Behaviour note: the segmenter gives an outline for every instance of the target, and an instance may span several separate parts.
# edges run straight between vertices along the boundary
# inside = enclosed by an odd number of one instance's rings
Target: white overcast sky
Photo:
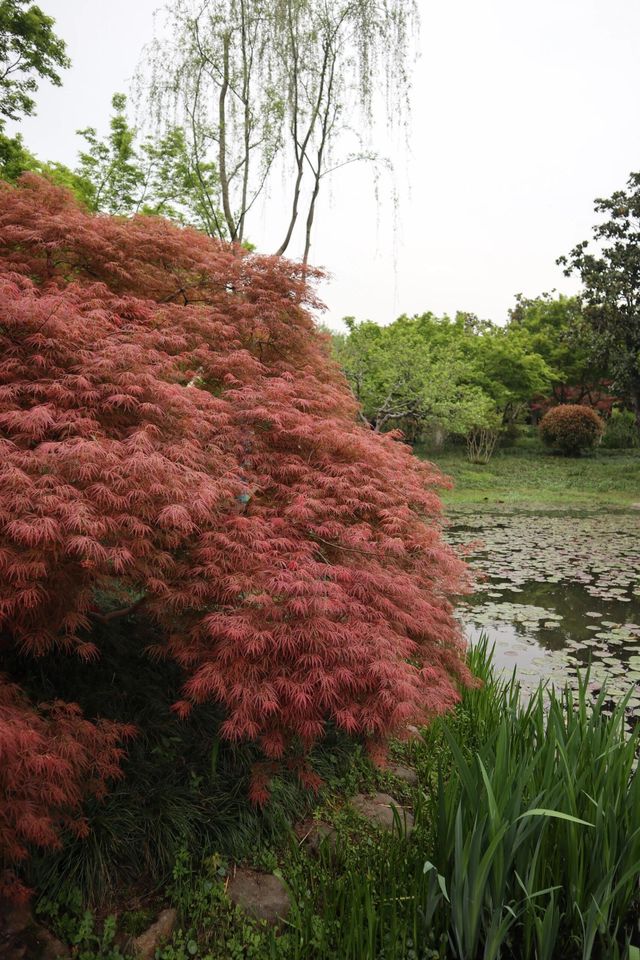
[[[319,212],[311,260],[331,273],[321,289],[332,327],[345,314],[387,323],[401,313],[470,311],[502,323],[517,291],[532,296],[553,288],[568,292],[576,289],[555,264],[556,257],[587,236],[594,220],[593,199],[623,186],[630,171],[640,169],[640,0],[418,0],[422,21],[419,59],[414,72],[409,154],[401,142],[390,147],[396,164],[400,204],[395,219],[391,202],[376,203],[369,174],[361,167],[338,172]],[[127,91],[143,47],[153,34],[153,14],[160,0],[39,0],[40,6],[57,21],[57,32],[66,40],[73,64],[59,90],[43,84],[38,97],[38,115],[20,124],[27,145],[42,158],[73,163],[78,145],[75,129],[89,125],[105,128],[112,92]],[[250,235],[261,250],[272,251],[268,210]]]

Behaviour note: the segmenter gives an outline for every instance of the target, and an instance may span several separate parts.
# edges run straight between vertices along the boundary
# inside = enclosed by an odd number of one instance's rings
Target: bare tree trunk
[[[277,255],[282,256],[289,245],[298,214],[300,192],[304,169],[304,151],[301,147],[298,136],[299,84],[299,53],[295,29],[292,21],[291,4],[287,4],[289,36],[291,45],[292,101],[291,109],[292,115],[291,132],[296,164],[296,178],[294,186],[292,205],[292,211],[284,240],[277,251]]]
[[[471,463],[484,464],[488,463],[494,451],[498,438],[499,433],[498,430],[484,427],[476,427],[471,430],[467,437],[467,443],[468,459]]]
[[[306,266],[308,261],[311,243],[311,233],[314,221],[316,201],[320,190],[320,185],[323,169],[324,154],[331,126],[330,117],[333,106],[332,96],[335,72],[336,56],[334,51],[331,55],[331,66],[327,88],[327,96],[323,118],[321,138],[317,153],[316,164],[314,172],[314,186],[308,210],[305,235],[305,244],[303,262]],[[325,64],[328,59],[328,53],[332,45],[328,43],[325,55]]]
[[[316,176],[308,213],[305,232],[305,245],[303,258],[303,262],[306,266],[308,263],[311,241],[311,232],[313,224],[315,212],[315,206],[319,192],[320,184],[320,178]]]
[[[242,182],[242,194],[240,215],[237,234],[237,239],[242,242],[244,235],[244,228],[247,209],[251,143],[251,124],[250,85],[252,57],[249,52],[247,33],[247,23],[245,11],[245,0],[241,1],[241,24],[243,75],[242,98],[244,110],[243,131],[243,140],[244,162]]]
[[[299,201],[304,168],[302,158],[297,156],[296,159],[297,173],[293,192],[292,211],[286,233],[282,243],[276,252],[276,255],[281,256],[285,253],[291,240],[294,228],[298,218],[299,210]],[[296,146],[296,154],[299,150]]]
[[[328,39],[324,48],[322,65],[317,94],[304,137],[300,142],[299,137],[298,122],[299,104],[298,96],[299,80],[299,58],[292,21],[289,16],[290,36],[293,51],[295,49],[293,82],[294,90],[292,131],[297,170],[293,193],[292,212],[283,242],[275,253],[279,256],[283,255],[289,245],[299,213],[299,202],[305,163],[308,159],[309,146],[325,96],[325,90],[332,46],[332,38]],[[314,207],[319,190],[319,178],[316,170],[316,181],[312,203]],[[307,263],[309,243],[306,239],[304,262]],[[331,105],[331,96],[328,90],[326,109]],[[313,213],[311,213],[311,222],[307,227],[307,239],[313,220]]]
[[[200,96],[200,90],[203,68],[201,67],[198,72],[192,110],[187,107],[186,111],[190,121],[193,146],[193,165],[201,192],[203,203],[202,213],[207,225],[207,233],[220,239],[225,239],[223,227],[218,218],[216,204],[210,194],[202,174],[196,118],[196,111]]]
[[[230,39],[228,33],[223,36],[223,74],[219,97],[219,129],[220,133],[219,150],[219,172],[223,205],[223,209],[229,232],[230,239],[234,242],[237,238],[237,229],[231,209],[230,200],[230,187],[227,169],[226,148],[226,99],[229,87],[229,51]]]

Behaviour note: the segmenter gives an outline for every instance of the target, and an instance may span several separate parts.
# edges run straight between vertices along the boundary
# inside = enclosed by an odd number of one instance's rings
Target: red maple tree
[[[621,402],[621,398],[611,393],[612,381],[608,380],[601,380],[593,383],[571,385],[560,383],[554,385],[552,395],[547,397],[538,396],[533,399],[530,405],[530,409],[535,416],[541,417],[551,409],[564,404],[587,406],[606,418],[610,417],[614,405]]]
[[[358,423],[356,404],[308,310],[316,305],[306,269],[282,258],[261,257],[149,216],[125,219],[88,215],[69,195],[32,175],[16,187],[0,186],[0,642],[33,657],[54,651],[99,657],[94,622],[134,611],[156,623],[158,641],[149,654],[173,658],[184,669],[184,696],[173,708],[186,714],[194,703],[214,700],[224,706],[223,738],[258,741],[268,762],[282,758],[293,743],[307,750],[322,736],[328,722],[364,738],[375,751],[407,723],[444,711],[456,700],[458,683],[468,679],[450,597],[465,588],[465,566],[442,540],[438,489],[445,482],[434,466],[415,459],[409,448]],[[41,825],[26,830],[30,841],[53,843],[59,817],[78,814],[87,770],[93,764],[90,789],[101,788],[116,766],[118,727],[84,720],[72,707],[32,708],[0,678],[0,789],[0,855],[7,863],[21,856],[20,795]],[[264,801],[266,784],[258,771],[252,798]],[[34,793],[28,790],[35,768],[46,772]]]

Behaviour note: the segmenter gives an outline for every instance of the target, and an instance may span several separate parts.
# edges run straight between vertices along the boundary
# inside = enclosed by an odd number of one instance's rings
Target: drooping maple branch
[[[93,617],[103,623],[107,623],[112,621],[135,613],[142,608],[149,598],[144,596],[134,603],[124,608],[114,610],[104,614],[96,611],[92,613]]]

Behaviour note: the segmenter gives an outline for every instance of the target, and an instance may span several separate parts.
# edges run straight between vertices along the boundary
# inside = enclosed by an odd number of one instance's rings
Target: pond
[[[478,576],[475,595],[461,599],[457,610],[470,643],[485,633],[495,648],[495,663],[500,670],[511,673],[515,666],[524,691],[538,685],[539,680],[576,685],[578,673],[590,665],[590,684],[595,695],[605,682],[613,700],[625,695],[631,687],[630,712],[640,715],[640,511],[589,513],[450,512],[447,540],[459,546],[469,545],[468,559]]]

